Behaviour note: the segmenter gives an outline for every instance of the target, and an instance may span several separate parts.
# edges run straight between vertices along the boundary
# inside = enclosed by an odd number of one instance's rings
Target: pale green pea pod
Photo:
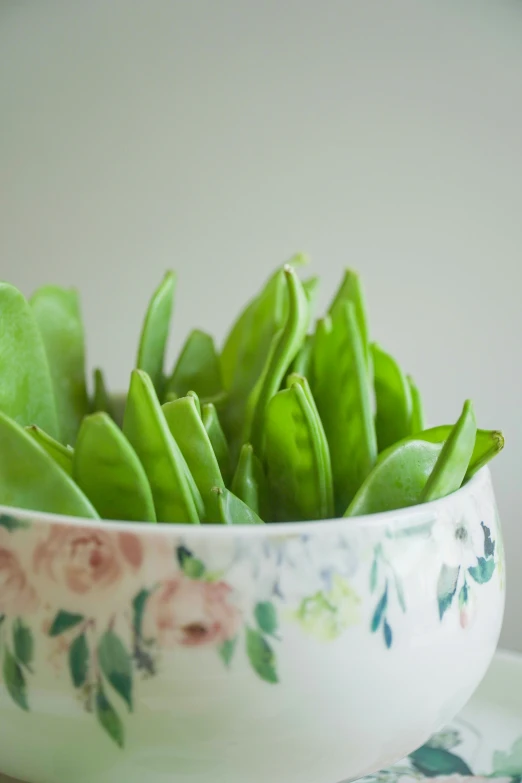
[[[318,322],[314,344],[314,383],[313,392],[329,445],[332,467],[336,514],[342,514],[375,464],[377,456],[377,448],[368,368],[365,361],[364,348],[357,322],[355,306],[351,301],[340,305],[333,319]]]
[[[167,392],[174,392],[180,397],[184,396],[192,389],[202,398],[211,398],[223,393],[223,384],[219,357],[216,351],[213,338],[209,334],[197,329],[190,333],[181,351],[171,376],[167,384]]]
[[[15,287],[5,283],[0,283],[0,376],[2,380],[0,387],[0,411],[22,426],[36,424],[54,438],[60,437],[55,399],[50,370],[44,344],[33,311],[24,297]]]
[[[306,379],[293,375],[288,379],[289,389],[278,392],[270,401],[266,410],[264,445],[264,460],[267,467],[267,476],[274,517],[276,521],[315,520],[334,517],[334,506],[332,474],[329,450],[324,430]]]
[[[136,453],[124,435],[108,414],[100,412],[86,417],[83,421],[78,435],[73,464],[73,477],[77,484],[94,506],[102,519],[145,522],[156,522],[156,516],[151,488],[144,469]]]
[[[375,425],[379,452],[383,450],[412,434],[412,402],[410,385],[394,358],[380,348],[377,344],[373,343],[371,347],[373,362],[374,383],[376,402],[376,410]]]
[[[271,516],[269,510],[269,494],[265,474],[261,463],[255,454],[251,444],[244,444],[241,450],[239,459],[231,486],[231,491],[263,519],[267,519]]]
[[[123,423],[123,432],[136,452],[143,466],[152,490],[157,520],[163,522],[199,524],[203,506],[202,499],[189,478],[190,472],[181,452],[170,431],[151,380],[145,372],[136,370],[132,374]]]
[[[93,413],[102,412],[108,413],[114,420],[115,416],[115,408],[113,400],[109,394],[103,372],[100,368],[96,368],[93,373],[94,383],[94,392],[91,407]]]
[[[464,480],[467,481],[477,472],[496,456],[504,448],[504,438],[502,432],[477,429],[473,451]],[[413,439],[418,438],[434,443],[444,443],[448,438],[453,428],[453,425],[443,425],[425,430],[415,436],[412,436]]]
[[[32,425],[25,428],[27,432],[53,459],[69,476],[72,476],[72,468],[74,451],[70,446],[65,446],[50,436],[36,425]]]
[[[157,394],[160,398],[163,394],[164,382],[164,363],[172,313],[174,296],[176,285],[176,274],[170,270],[165,275],[161,283],[154,293],[149,303],[141,333],[136,363],[136,368],[145,371],[150,376]]]
[[[411,422],[410,431],[412,435],[421,432],[425,428],[423,405],[421,395],[419,390],[411,376],[407,376],[407,380],[410,390],[412,406]]]
[[[36,441],[29,433],[11,419],[0,412],[0,442],[3,446],[0,450],[0,504],[30,510],[93,519],[97,519],[98,515],[92,505],[72,479]]]
[[[329,309],[329,314],[331,318],[335,318],[346,303],[350,302],[354,305],[356,319],[367,363],[370,361],[369,334],[366,307],[364,293],[359,275],[354,271],[346,268],[343,278]]]
[[[162,410],[173,438],[179,447],[203,500],[205,508],[204,521],[211,522],[217,522],[219,517],[216,505],[216,493],[212,492],[213,487],[225,488],[218,462],[195,400],[191,395],[162,405]]]
[[[216,496],[220,523],[228,525],[243,524],[264,524],[263,520],[248,506],[241,500],[235,496],[232,492],[225,488],[215,487],[213,491]]]
[[[288,317],[280,336],[274,345],[258,384],[251,394],[254,402],[251,428],[247,420],[243,441],[251,441],[255,449],[262,452],[263,430],[266,407],[271,399],[278,391],[284,378],[286,370],[295,358],[305,337],[309,318],[308,302],[301,283],[292,267],[286,266],[284,272],[288,288]]]
[[[186,396],[194,401],[198,414],[199,417],[201,418],[202,415],[201,404],[199,397],[197,393],[191,390],[192,391],[188,391]]]
[[[50,370],[58,418],[60,440],[66,444],[74,445],[82,418],[87,414],[89,405],[86,382],[85,361],[85,337],[78,293],[73,289],[68,290],[57,286],[47,285],[37,290],[29,300],[43,340]]]
[[[472,403],[468,399],[465,403],[461,416],[451,431],[443,446],[436,464],[423,490],[421,497],[421,502],[433,501],[450,494],[460,488],[465,477],[474,451],[477,429]]]
[[[212,445],[213,450],[219,465],[220,471],[226,486],[230,481],[232,469],[230,450],[225,435],[221,426],[220,420],[215,405],[211,403],[207,403],[202,406],[202,421]]]

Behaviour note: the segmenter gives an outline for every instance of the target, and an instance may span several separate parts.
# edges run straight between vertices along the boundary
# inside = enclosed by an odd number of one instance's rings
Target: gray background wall
[[[326,303],[346,263],[360,269],[366,283],[373,333],[417,376],[432,423],[455,420],[464,397],[473,397],[482,427],[503,427],[509,446],[494,467],[510,565],[509,602],[503,643],[522,650],[522,484],[519,474],[522,457],[520,250],[522,246],[522,4],[500,0],[430,0],[299,0],[185,0],[109,0],[28,2],[5,0],[0,5],[0,275],[29,292],[46,280],[81,287],[90,338],[90,362],[106,366],[112,385],[126,385],[146,300],[167,266],[177,268],[180,280],[172,353],[193,324],[223,335],[233,313],[274,267],[299,248],[309,251],[323,280],[322,304]]]

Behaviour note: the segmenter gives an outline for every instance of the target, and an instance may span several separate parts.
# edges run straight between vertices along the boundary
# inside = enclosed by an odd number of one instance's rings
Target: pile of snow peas
[[[363,291],[358,273],[347,269],[326,316],[314,322],[313,313],[318,278],[300,279],[297,270],[306,260],[300,254],[276,271],[240,314],[219,351],[211,335],[196,329],[190,333],[170,373],[165,373],[165,357],[176,286],[176,274],[168,272],[149,301],[127,395],[110,394],[102,370],[95,369],[91,393],[88,389],[84,330],[77,291],[50,285],[39,288],[29,300],[11,284],[0,285],[0,505],[87,518],[141,522],[241,524],[313,520],[375,513],[432,501],[455,491],[504,447],[501,432],[477,429],[472,403],[466,400],[456,424],[425,429],[420,391],[391,355],[370,339]]]

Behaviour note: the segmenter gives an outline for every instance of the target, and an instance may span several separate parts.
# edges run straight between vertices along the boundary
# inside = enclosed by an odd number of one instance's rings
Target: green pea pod
[[[73,463],[73,477],[77,484],[93,504],[102,519],[145,522],[156,522],[156,516],[151,488],[143,467],[135,451],[114,421],[104,412],[93,414],[84,418],[78,436]]]
[[[69,476],[72,476],[72,468],[74,451],[71,447],[67,447],[60,443],[50,436],[44,431],[35,425],[32,425],[25,428],[28,433],[54,460]]]
[[[376,402],[376,413],[375,424],[379,452],[384,450],[395,443],[412,434],[412,399],[410,387],[406,378],[394,358],[380,348],[377,344],[373,343],[371,347],[373,361],[374,383]]]
[[[461,417],[454,426],[444,444],[436,464],[425,486],[421,496],[421,502],[432,501],[446,496],[459,489],[465,478],[474,451],[477,430],[475,416],[472,404],[469,400],[465,402]]]
[[[264,457],[274,517],[277,521],[316,520],[334,516],[333,488],[330,456],[324,431],[306,379],[291,376],[289,380],[290,388],[277,393],[268,404],[265,425]]]
[[[355,306],[351,301],[338,308],[334,318],[318,322],[314,344],[314,385],[313,392],[329,445],[331,457],[336,513],[342,514],[375,464],[377,449],[369,376],[364,354],[364,348],[357,323]]]
[[[157,520],[162,522],[199,524],[200,519],[198,508],[202,509],[202,503],[188,477],[189,471],[180,449],[171,434],[150,378],[144,371],[135,370],[132,374],[123,423],[123,432],[136,452],[144,468],[152,490]]]
[[[173,302],[176,285],[176,275],[170,270],[165,275],[161,283],[152,296],[147,311],[141,333],[136,363],[136,368],[146,372],[150,377],[159,397],[163,395],[164,378],[163,374],[165,355],[168,339],[173,307]]]
[[[407,380],[410,390],[412,406],[411,424],[410,429],[412,435],[422,432],[425,426],[424,421],[424,414],[422,400],[419,390],[411,376],[407,376]]]
[[[43,341],[33,311],[24,297],[16,288],[5,283],[0,283],[0,333],[1,337],[0,354],[0,411],[22,426],[36,424],[55,438],[59,438],[59,431],[55,398],[49,365]]]
[[[171,434],[178,445],[202,497],[205,508],[204,521],[216,522],[218,518],[216,507],[216,495],[212,490],[214,486],[224,488],[224,484],[217,459],[194,398],[187,396],[163,405],[162,410]]]
[[[216,495],[220,523],[228,525],[245,524],[264,524],[263,520],[247,505],[233,494],[230,490],[218,487],[213,490]]]
[[[2,445],[0,452],[0,504],[30,510],[93,519],[97,519],[98,515],[92,505],[72,479],[36,441],[28,432],[10,418],[0,412],[0,441]]]
[[[89,405],[86,382],[85,359],[85,337],[78,293],[73,289],[68,290],[57,286],[47,285],[37,290],[30,299],[30,304],[43,339],[50,370],[56,404],[61,442],[74,445],[82,418],[87,414]]]
[[[387,511],[413,506],[421,502],[422,493],[441,453],[443,447],[443,443],[433,443],[420,439],[410,438],[390,447],[381,454],[377,463],[360,487],[345,513],[344,517],[350,517]]]
[[[219,465],[220,470],[225,486],[229,484],[231,477],[231,456],[227,440],[223,431],[215,405],[211,403],[207,403],[202,406],[202,421],[212,445],[213,450]]]
[[[107,412],[114,420],[115,416],[114,403],[108,392],[105,378],[103,372],[100,368],[96,368],[93,373],[94,383],[94,391],[91,408],[92,408],[92,412]]]
[[[265,474],[261,463],[255,454],[251,444],[244,444],[241,450],[239,459],[231,486],[231,491],[257,514],[265,520],[270,516],[268,499],[269,495]]]
[[[252,393],[251,408],[253,412],[251,429],[247,420],[244,442],[251,440],[252,444],[257,451],[262,451],[263,428],[266,408],[271,399],[278,391],[284,378],[286,370],[295,358],[305,337],[309,318],[308,302],[301,283],[292,267],[286,266],[284,272],[288,288],[288,316],[283,330],[269,355],[267,363],[258,383]]]
[[[352,302],[354,306],[356,318],[363,347],[364,354],[368,362],[370,353],[369,344],[369,334],[364,293],[359,275],[352,270],[346,268],[343,278],[329,309],[329,315],[333,320],[338,315],[346,303]]]
[[[228,393],[227,403],[222,412],[222,424],[231,446],[235,458],[242,444],[241,437],[247,412],[248,400],[265,367],[272,348],[274,338],[284,326],[288,311],[288,289],[283,268],[280,268],[273,274],[257,297],[247,305],[232,328],[224,344],[220,358],[224,385]],[[299,254],[288,262],[293,266],[299,266],[307,262],[306,256]]]
[[[201,408],[201,403],[199,397],[197,393],[193,391],[188,391],[186,396],[190,398],[194,401],[198,414],[199,417],[201,418],[202,413]]]
[[[209,334],[196,329],[191,332],[183,347],[167,385],[167,391],[176,393],[180,397],[185,396],[189,390],[195,390],[200,397],[213,397],[223,392],[223,384],[219,357],[216,351],[213,339]]]
[[[313,384],[313,380],[311,377],[313,366],[313,361],[314,335],[307,335],[291,367],[291,373],[306,377]]]

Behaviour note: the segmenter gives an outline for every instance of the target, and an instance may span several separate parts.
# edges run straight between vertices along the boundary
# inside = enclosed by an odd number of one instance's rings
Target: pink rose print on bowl
[[[29,582],[28,578],[16,553],[3,546],[0,539],[0,615],[7,617],[32,614],[38,608],[38,598],[35,590]]]

